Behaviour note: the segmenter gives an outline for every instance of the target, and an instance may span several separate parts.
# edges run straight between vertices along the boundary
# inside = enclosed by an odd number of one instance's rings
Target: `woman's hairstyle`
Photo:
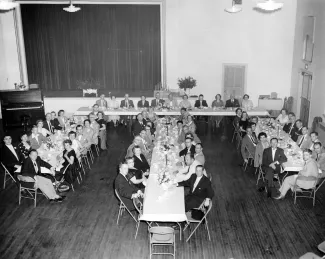
[[[242,109],[241,108],[237,108],[235,111],[236,115],[239,110],[242,111]]]
[[[248,94],[244,94],[243,97],[244,100],[245,98],[246,96],[249,100],[249,95]]]
[[[101,114],[104,118],[104,113],[101,111],[100,111],[96,114]]]
[[[266,139],[267,138],[267,134],[264,132],[262,132],[258,134],[258,139],[260,140],[263,135]]]
[[[130,160],[134,161],[134,158],[132,157],[126,157],[125,159],[125,163],[126,163]]]
[[[184,94],[183,96],[183,100],[185,97],[188,98],[188,95]]]
[[[43,122],[42,120],[37,120],[36,123],[37,126],[40,122],[44,123]]]
[[[216,100],[219,95],[220,99],[222,98],[221,94],[217,94],[217,95],[215,96]]]
[[[75,135],[76,137],[76,132],[72,131],[71,131],[67,134],[70,136],[71,135]]]
[[[90,125],[90,120],[89,119],[85,119],[84,122],[84,126],[87,121]]]
[[[284,111],[285,111],[286,115],[287,114],[287,110],[283,108],[284,109],[281,109],[281,114],[283,110]]]
[[[19,136],[20,141],[25,134],[27,137],[27,133],[25,132],[21,132]]]
[[[65,112],[63,111],[65,110],[59,110],[58,112],[58,116],[62,115],[60,114]]]
[[[72,145],[72,141],[69,139],[67,139],[62,142],[65,144],[67,144]]]
[[[308,154],[312,155],[312,151],[309,149],[305,149],[304,148],[303,153],[310,153]]]

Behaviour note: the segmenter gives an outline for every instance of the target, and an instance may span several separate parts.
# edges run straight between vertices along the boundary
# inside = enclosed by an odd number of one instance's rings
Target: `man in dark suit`
[[[23,157],[16,145],[12,145],[12,139],[10,135],[5,134],[4,139],[3,138],[4,143],[3,147],[1,149],[0,155],[0,160],[4,165],[10,173],[12,173],[21,167],[21,163],[23,159]]]
[[[193,139],[192,139],[188,137],[185,140],[185,148],[179,152],[179,156],[181,157],[185,157],[187,153],[191,153],[194,157],[195,151],[195,145],[193,145]]]
[[[138,101],[137,106],[139,108],[149,108],[149,102],[147,101],[145,96],[143,95],[142,94],[141,99],[142,100]]]
[[[204,107],[208,107],[206,100],[202,99],[205,97],[201,94],[199,96],[199,100],[196,100],[194,107],[196,108],[203,109]]]
[[[136,145],[133,148],[134,157],[133,155],[134,161],[134,167],[139,170],[140,170],[145,173],[145,172],[149,171],[150,167],[150,166],[147,160],[143,154],[142,154],[140,146]]]
[[[105,96],[106,95],[102,94],[100,95],[100,99],[96,101],[96,103],[99,107],[103,107],[107,108],[108,106],[106,99],[105,101]]]
[[[115,188],[118,194],[119,195],[123,202],[129,210],[134,210],[133,202],[132,199],[135,199],[143,196],[143,194],[140,189],[135,186],[134,184],[129,181],[128,170],[128,165],[125,163],[121,163],[119,166],[119,172],[115,180],[114,185]]]
[[[295,126],[296,117],[294,113],[290,112],[288,115],[289,120],[285,125],[284,123],[283,130],[284,131],[290,135],[291,132]]]
[[[188,180],[181,182],[178,183],[178,186],[185,186],[190,187],[190,191],[188,195],[185,197],[185,211],[187,212],[191,210],[191,209],[198,208],[205,200],[205,206],[207,206],[212,199],[214,195],[214,192],[211,186],[211,182],[210,181],[203,173],[203,166],[201,165],[197,165],[196,168],[196,173],[191,176]]]
[[[145,129],[145,126],[142,115],[140,112],[137,116],[137,120],[132,124],[132,133],[135,135],[133,136],[139,135],[142,130]]]
[[[273,178],[275,173],[279,175],[281,168],[281,164],[285,163],[287,160],[287,158],[285,154],[283,149],[277,147],[278,143],[278,142],[277,138],[272,138],[271,141],[271,147],[264,149],[263,153],[262,164],[263,170],[265,173],[265,178],[267,181],[267,185],[260,188],[259,189],[260,192],[264,191],[266,186],[267,190],[267,197],[271,197],[271,189],[273,186]]]
[[[228,108],[232,107],[231,108],[237,107],[241,107],[240,106],[238,99],[235,99],[233,94],[231,94],[230,97],[230,99],[226,101],[225,107],[227,108],[230,107]]]
[[[291,139],[296,142],[297,142],[299,136],[303,135],[302,131],[303,127],[302,121],[299,118],[295,123],[295,127],[293,129],[290,133]]]
[[[151,101],[151,107],[159,107],[163,105],[164,104],[164,100],[162,99],[160,99],[160,93],[158,93],[160,92],[156,93],[156,98]]]
[[[58,196],[54,188],[51,180],[43,176],[42,175],[41,168],[44,167],[50,170],[51,174],[54,176],[55,174],[54,169],[51,165],[44,161],[38,156],[38,152],[33,148],[30,152],[29,156],[23,163],[21,171],[21,175],[18,176],[18,180],[26,182],[35,182],[35,187],[39,188],[45,195],[49,199],[57,202],[61,202],[66,196]]]
[[[132,100],[129,100],[129,95],[127,94],[125,94],[125,99],[121,101],[120,107],[123,108],[128,108],[126,109],[133,108],[134,108],[134,105]]]
[[[54,128],[51,122],[52,116],[51,118],[51,113],[47,113],[46,116],[46,120],[43,121],[43,127],[48,130],[48,131],[52,133],[54,132]]]
[[[252,127],[251,125],[248,125],[246,129],[247,134],[244,137],[242,141],[241,148],[241,152],[243,159],[245,163],[248,163],[249,158],[250,158],[254,159],[255,157],[256,146],[258,142],[256,138],[253,136]]]
[[[56,112],[52,111],[51,114],[51,123],[54,128],[54,129],[61,130],[62,130],[62,127],[61,127],[59,122],[57,118],[56,117]]]

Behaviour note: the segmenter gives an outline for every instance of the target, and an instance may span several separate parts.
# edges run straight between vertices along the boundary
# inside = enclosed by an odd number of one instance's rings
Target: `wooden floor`
[[[83,258],[87,259],[112,258],[149,258],[148,238],[145,224],[141,224],[138,237],[134,241],[135,223],[126,214],[118,227],[116,221],[118,208],[117,201],[113,194],[112,184],[117,171],[116,166],[125,153],[126,148],[131,140],[123,127],[116,129],[109,129],[110,152],[101,154],[81,185],[76,187],[76,191],[67,193],[67,199],[61,204],[51,204],[42,196],[34,209],[31,201],[26,200],[18,207],[18,189],[13,185],[0,192],[0,250],[1,258],[47,258],[62,259]],[[188,243],[177,240],[177,258],[190,259],[238,258],[296,258],[309,251],[322,255],[317,250],[317,245],[325,240],[324,188],[317,194],[316,207],[312,208],[312,202],[299,200],[294,206],[290,191],[284,201],[268,199],[256,190],[256,178],[251,168],[249,172],[244,172],[239,165],[241,161],[234,145],[227,141],[221,142],[219,134],[210,134],[202,138],[207,164],[207,169],[213,176],[213,185],[215,192],[212,209],[209,219],[212,241],[208,241],[204,228],[197,232]],[[153,258],[172,258],[170,257],[157,256]]]

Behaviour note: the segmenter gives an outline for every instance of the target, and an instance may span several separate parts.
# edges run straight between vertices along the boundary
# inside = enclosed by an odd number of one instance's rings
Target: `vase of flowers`
[[[178,84],[179,88],[184,90],[186,92],[188,89],[188,94],[190,94],[190,90],[194,88],[195,86],[196,88],[196,80],[192,77],[189,76],[189,77],[182,78],[178,79]]]

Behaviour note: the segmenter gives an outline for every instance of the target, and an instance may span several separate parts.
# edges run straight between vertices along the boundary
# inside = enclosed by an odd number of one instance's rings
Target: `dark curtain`
[[[154,89],[155,85],[161,81],[160,12],[158,5],[81,5],[81,11],[74,13],[65,12],[62,5],[53,5],[23,4],[21,7],[29,83],[38,83],[44,90],[72,90],[77,89],[76,81],[90,79],[98,81],[104,89],[116,89],[147,90]]]

